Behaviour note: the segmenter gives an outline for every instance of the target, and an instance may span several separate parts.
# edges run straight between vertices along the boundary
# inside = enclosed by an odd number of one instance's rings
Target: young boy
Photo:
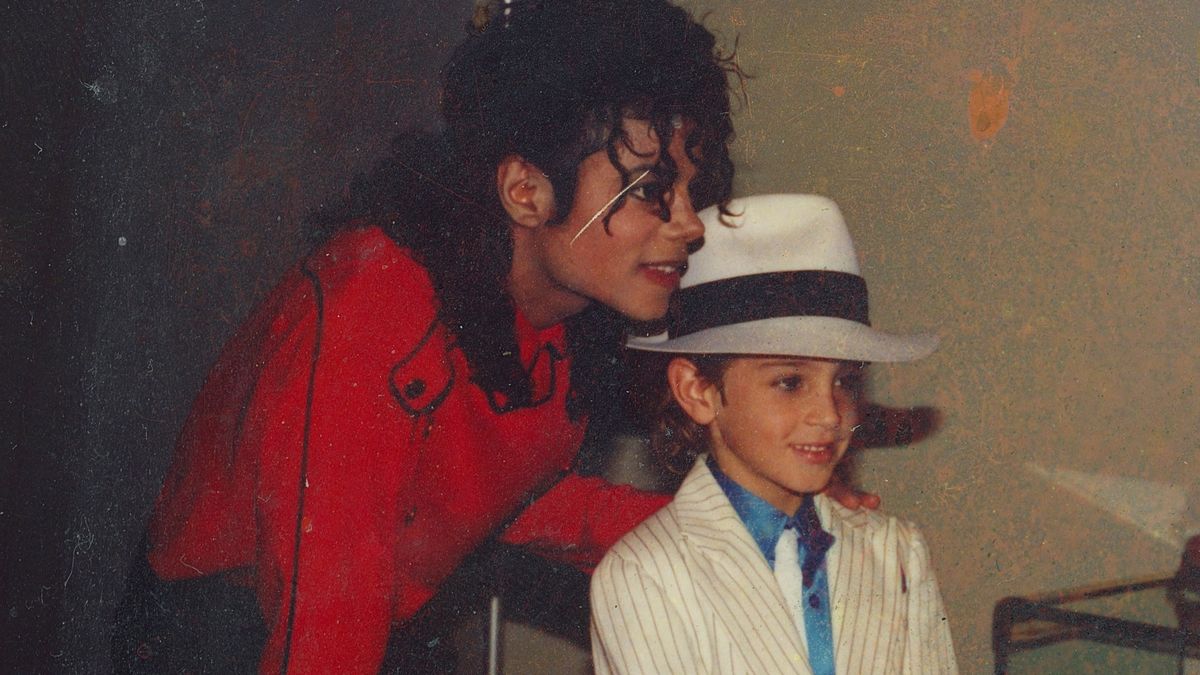
[[[655,444],[672,460],[695,459],[673,502],[623,538],[602,561],[592,580],[593,649],[597,674],[616,673],[955,673],[956,664],[940,595],[922,536],[911,523],[873,512],[848,510],[819,494],[849,446],[857,424],[864,363],[914,360],[930,354],[938,343],[934,336],[892,336],[869,327],[866,290],[847,229],[835,203],[813,195],[764,195],[731,202],[734,228],[717,226],[718,212],[701,213],[707,225],[705,246],[693,256],[661,336],[629,340],[630,348],[674,354],[666,370],[671,399],[661,416]]]

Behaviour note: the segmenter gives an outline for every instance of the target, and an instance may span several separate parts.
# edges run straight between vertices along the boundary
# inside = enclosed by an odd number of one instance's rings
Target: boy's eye
[[[863,380],[861,375],[857,374],[848,374],[838,377],[835,381],[835,386],[850,393],[851,395],[856,397],[861,394],[863,386]]]
[[[776,388],[786,392],[790,392],[795,391],[801,387],[802,383],[802,378],[797,375],[791,375],[782,377],[776,380],[774,384]]]

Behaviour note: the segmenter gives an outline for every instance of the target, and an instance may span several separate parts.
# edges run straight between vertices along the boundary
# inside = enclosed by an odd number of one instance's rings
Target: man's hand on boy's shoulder
[[[879,495],[867,492],[862,492],[844,483],[835,476],[826,487],[824,492],[827,496],[850,509],[866,508],[873,510],[877,509],[881,503],[881,499]]]

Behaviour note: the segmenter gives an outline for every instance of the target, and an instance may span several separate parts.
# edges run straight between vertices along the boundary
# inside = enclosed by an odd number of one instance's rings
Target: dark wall
[[[231,8],[186,1],[175,3],[108,2],[0,8],[0,50],[0,317],[4,352],[0,362],[0,564],[0,671],[107,671],[110,622],[177,433],[193,396],[220,346],[253,304],[306,249],[301,219],[380,157],[396,132],[435,124],[437,72],[470,16],[471,0],[447,2],[273,3]]]

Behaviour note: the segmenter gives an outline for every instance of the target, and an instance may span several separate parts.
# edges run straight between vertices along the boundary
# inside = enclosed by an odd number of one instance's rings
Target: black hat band
[[[869,326],[867,289],[863,277],[843,272],[806,270],[800,271],[766,273],[722,279],[683,289],[674,296],[667,318],[668,336],[673,339],[711,328],[772,318],[792,316],[819,316],[846,319]]]

